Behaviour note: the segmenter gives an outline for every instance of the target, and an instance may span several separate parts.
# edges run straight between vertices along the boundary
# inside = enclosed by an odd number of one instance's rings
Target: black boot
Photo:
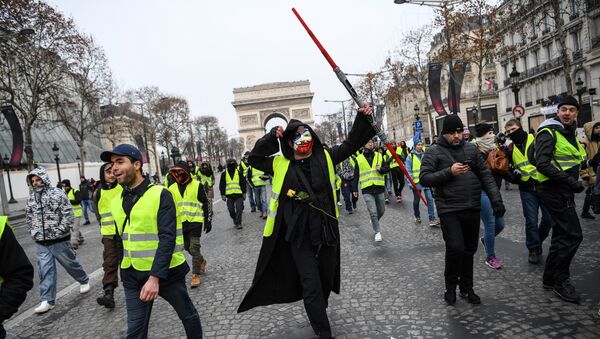
[[[587,190],[586,193],[582,209],[581,217],[585,219],[595,219],[589,212],[590,208],[592,204],[592,197],[590,189]]]
[[[97,300],[98,304],[110,309],[112,309],[115,307],[114,296],[114,287],[111,285],[109,285],[105,287],[104,292],[104,296],[97,298]]]
[[[460,291],[460,296],[468,301],[468,303],[477,305],[481,304],[481,300],[479,296],[475,294],[475,293],[472,288],[469,289]]]

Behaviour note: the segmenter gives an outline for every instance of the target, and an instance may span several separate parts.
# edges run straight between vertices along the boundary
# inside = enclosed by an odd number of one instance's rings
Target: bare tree
[[[212,131],[218,128],[218,117],[206,115],[193,118],[192,123],[192,129],[195,134],[197,139],[201,146],[199,153],[201,153],[202,149],[205,151],[208,159],[214,159],[215,154],[215,144],[211,140],[211,131]],[[198,155],[202,156],[201,154]]]
[[[32,145],[32,128],[39,119],[56,120],[53,114],[57,104],[55,99],[56,93],[61,91],[64,84],[64,78],[70,64],[77,61],[84,38],[79,34],[72,20],[64,16],[46,3],[34,0],[7,0],[2,2],[2,9],[0,13],[0,27],[9,27],[17,31],[24,29],[33,29],[36,33],[23,43],[15,43],[6,41],[0,42],[0,92],[5,95],[19,117],[24,126],[25,151],[28,168],[32,169],[34,161],[34,153]]]
[[[98,136],[103,133],[102,116],[100,109],[100,104],[106,97],[111,88],[111,76],[106,57],[103,50],[95,44],[93,38],[89,37],[84,40],[80,55],[77,61],[70,64],[68,75],[65,79],[64,92],[67,96],[59,95],[55,96],[58,118],[67,129],[76,142],[79,148],[79,155],[81,166],[81,175],[85,175],[85,163],[86,159],[85,140],[92,136]]]
[[[157,130],[156,130],[158,142],[164,146],[177,147],[181,150],[182,142],[185,138],[185,134],[189,129],[189,108],[186,98],[172,96],[168,96],[159,99],[153,109],[154,115],[156,122]]]

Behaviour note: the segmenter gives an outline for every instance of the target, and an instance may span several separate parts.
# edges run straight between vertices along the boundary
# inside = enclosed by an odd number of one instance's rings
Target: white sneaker
[[[377,232],[375,235],[375,239],[374,237],[375,242],[380,242],[382,241],[382,237],[380,232]]]
[[[36,308],[34,310],[35,313],[41,314],[46,312],[54,308],[55,306],[47,301],[42,301],[40,305]]]
[[[338,201],[337,204],[338,206],[342,206],[342,202],[340,201]]]
[[[90,284],[88,283],[84,284],[81,284],[80,287],[80,294],[82,294],[86,293],[90,291]]]

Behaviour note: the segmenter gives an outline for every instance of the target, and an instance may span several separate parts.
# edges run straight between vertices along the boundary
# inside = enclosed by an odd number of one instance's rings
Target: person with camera
[[[547,207],[553,220],[551,244],[543,276],[543,284],[544,288],[553,290],[556,295],[569,302],[579,303],[580,298],[570,280],[570,265],[583,238],[580,222],[575,207],[574,194],[582,192],[585,188],[579,178],[579,171],[588,167],[596,168],[600,162],[600,157],[597,156],[590,160],[586,161],[586,151],[576,137],[577,119],[579,108],[579,102],[571,96],[559,97],[558,110],[556,118],[546,120],[539,126],[535,142],[535,157],[534,161],[538,172],[537,176],[540,184],[536,187],[543,204]]]
[[[481,206],[481,194],[482,188],[490,199],[494,217],[503,217],[505,210],[500,193],[490,170],[479,153],[477,146],[473,143],[465,141],[462,137],[464,126],[460,118],[453,114],[445,117],[441,134],[436,144],[432,145],[423,157],[420,176],[421,185],[434,188],[434,197],[446,246],[445,263],[445,281],[446,291],[444,295],[445,301],[450,305],[454,305],[456,301],[456,288],[458,284],[461,297],[465,298],[470,304],[481,304],[480,297],[473,291],[473,258],[478,246],[479,232],[479,222]]]

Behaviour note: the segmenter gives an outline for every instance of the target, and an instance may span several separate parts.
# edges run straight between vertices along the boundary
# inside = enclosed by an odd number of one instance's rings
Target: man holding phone
[[[445,265],[445,282],[446,290],[444,297],[448,305],[454,305],[456,301],[456,288],[458,284],[461,297],[465,298],[470,304],[480,304],[481,300],[475,293],[473,289],[473,257],[478,245],[481,189],[485,190],[491,201],[494,214],[499,217],[504,216],[505,210],[502,199],[491,172],[480,155],[476,145],[463,140],[462,135],[464,126],[460,118],[452,113],[444,119],[442,131],[437,143],[430,148],[424,155],[421,167],[420,182],[424,187],[433,187],[435,201],[446,246]]]

